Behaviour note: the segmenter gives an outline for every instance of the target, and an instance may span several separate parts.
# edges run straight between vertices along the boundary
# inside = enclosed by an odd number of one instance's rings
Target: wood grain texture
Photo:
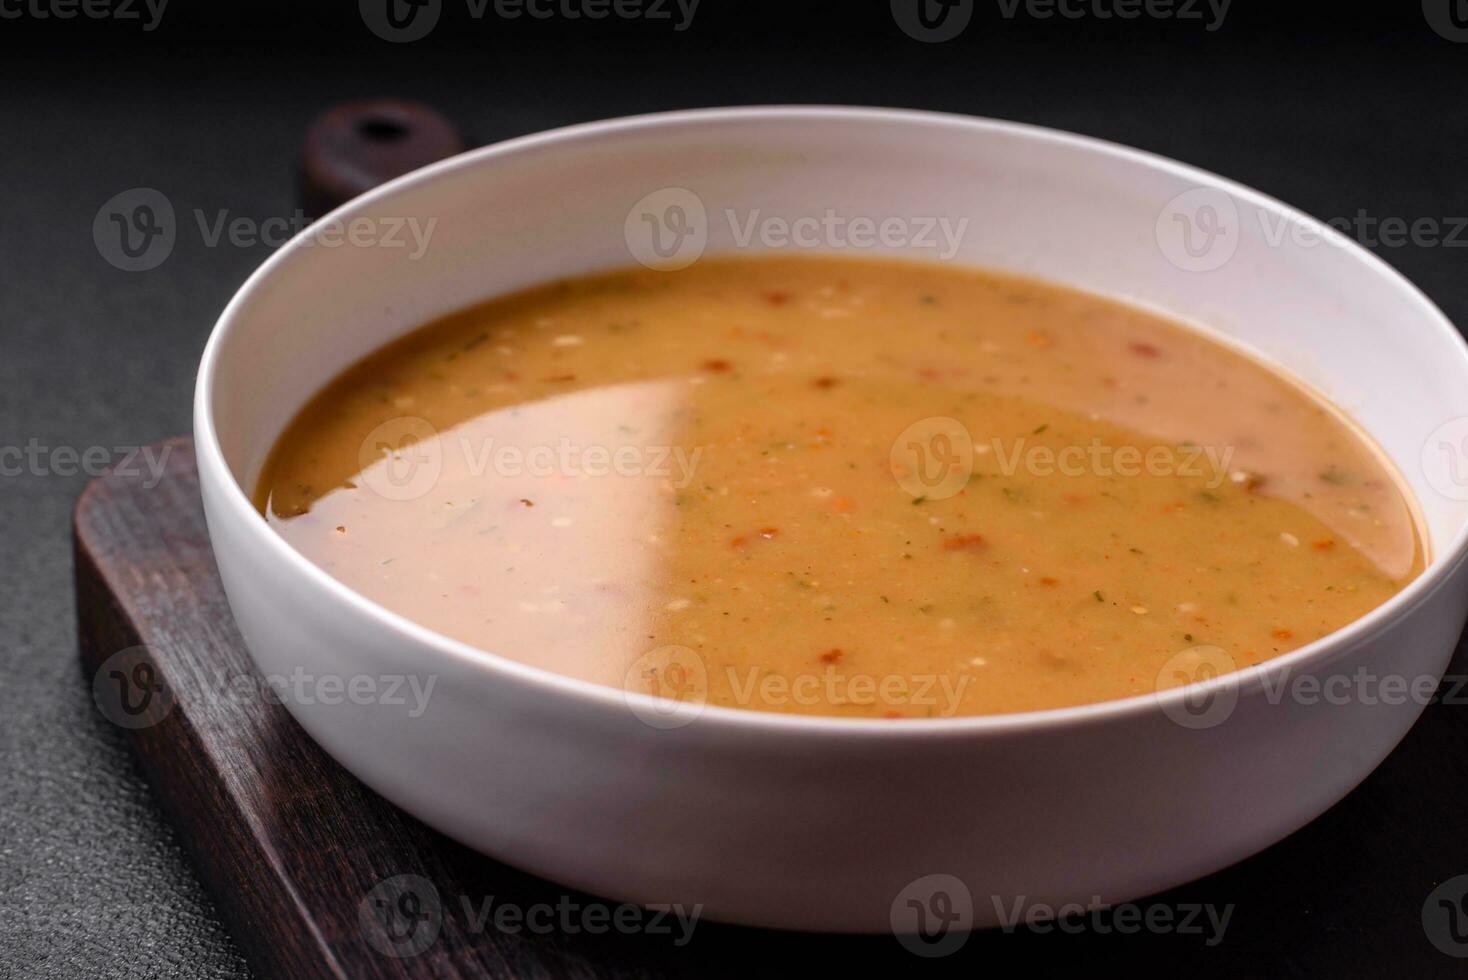
[[[1080,931],[1045,929],[972,934],[957,953],[938,959],[916,958],[890,937],[832,937],[756,931],[700,922],[684,946],[674,925],[668,933],[606,929],[618,905],[536,879],[452,843],[371,793],[317,747],[265,691],[235,628],[218,578],[203,519],[190,440],[168,441],[163,480],[112,475],[92,483],[77,504],[74,521],[79,636],[85,673],[103,714],[128,730],[150,784],[257,974],[289,978],[738,977],[836,972],[976,975],[1094,970],[1098,961],[1121,961],[1147,975],[1184,973],[1197,977],[1372,974],[1459,976],[1464,962],[1434,950],[1420,924],[1424,901],[1437,883],[1468,872],[1468,855],[1449,801],[1468,776],[1461,740],[1468,727],[1468,684],[1443,688],[1449,703],[1433,705],[1397,751],[1351,796],[1303,831],[1239,866],[1136,905],[1165,910],[1175,924],[1194,906],[1232,907],[1227,931],[1212,944],[1207,930],[1119,931],[1108,918],[1082,919]],[[555,910],[550,929],[494,920],[495,908]],[[588,909],[599,909],[604,932],[589,931]],[[609,847],[645,848],[657,842],[607,841]],[[397,929],[408,945],[392,945],[384,929]],[[438,930],[417,942],[424,921]],[[974,881],[974,902],[990,901]],[[1462,650],[1451,675],[1462,678]]]

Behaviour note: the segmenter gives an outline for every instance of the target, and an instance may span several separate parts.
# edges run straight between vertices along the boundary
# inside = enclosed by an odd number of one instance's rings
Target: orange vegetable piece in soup
[[[1333,407],[1274,369],[1155,314],[1057,285],[974,269],[896,261],[779,257],[704,260],[681,272],[624,271],[535,288],[440,319],[352,367],[311,401],[281,436],[259,482],[258,506],[291,545],[352,588],[413,620],[484,650],[600,684],[749,709],[894,720],[1054,708],[1146,693],[1191,678],[1179,663],[1240,668],[1310,643],[1379,606],[1422,570],[1425,556],[1413,503],[1382,453]]]

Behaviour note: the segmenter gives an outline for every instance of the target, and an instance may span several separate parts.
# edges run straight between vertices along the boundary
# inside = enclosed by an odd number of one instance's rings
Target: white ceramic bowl
[[[300,724],[332,755],[381,795],[454,838],[533,873],[605,896],[645,903],[702,903],[706,917],[755,925],[837,931],[886,931],[904,915],[897,896],[923,875],[953,875],[968,887],[975,925],[994,924],[999,903],[1123,902],[1210,873],[1278,841],[1341,799],[1384,758],[1420,714],[1419,700],[1360,696],[1321,700],[1279,691],[1288,679],[1367,675],[1429,682],[1443,671],[1468,611],[1463,565],[1467,511],[1453,465],[1463,445],[1429,435],[1468,412],[1468,354],[1444,316],[1400,275],[1355,245],[1313,241],[1303,214],[1214,175],[1116,145],[1016,124],[919,112],[824,108],[756,108],[675,113],[578,126],[483,148],[402,178],[347,205],[336,219],[439,218],[426,254],[385,247],[322,247],[305,234],[281,249],[239,291],[218,322],[199,371],[195,425],[202,490],[217,560],[237,621],[263,674],[437,677],[427,711],[412,718],[411,705],[291,703]],[[348,363],[437,315],[538,281],[631,263],[626,220],[635,203],[668,186],[693,190],[707,209],[710,252],[737,249],[724,213],[969,219],[957,260],[1030,273],[1150,305],[1207,327],[1296,373],[1348,410],[1393,457],[1420,500],[1433,554],[1429,570],[1388,603],[1343,630],[1273,661],[1188,688],[1083,707],[1003,716],[888,722],[783,716],[710,707],[689,725],[659,730],[638,717],[654,700],[545,673],[436,634],[350,591],[285,544],[253,509],[247,494],[273,441],[303,402]],[[1188,725],[1188,697],[1233,708],[1218,725]]]

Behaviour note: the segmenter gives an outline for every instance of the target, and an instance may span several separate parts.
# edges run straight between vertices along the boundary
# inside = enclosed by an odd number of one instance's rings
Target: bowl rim
[[[701,732],[718,725],[762,731],[835,736],[927,739],[980,734],[1021,734],[1049,728],[1080,727],[1165,712],[1191,697],[1230,690],[1238,697],[1264,688],[1267,680],[1317,666],[1365,643],[1428,601],[1468,556],[1468,523],[1465,519],[1445,548],[1402,590],[1361,617],[1300,648],[1247,667],[1177,687],[1098,702],[1039,710],[934,718],[877,719],[780,713],[702,703],[691,720]],[[261,517],[224,458],[213,418],[215,379],[225,338],[241,319],[243,308],[283,263],[291,261],[314,230],[307,227],[278,249],[248,277],[231,298],[212,329],[199,365],[194,398],[194,438],[201,479],[225,484],[218,505],[269,553],[376,627],[466,668],[483,670],[567,699],[567,706],[623,712],[666,712],[678,702],[555,673],[443,635],[357,592],[297,551]],[[855,124],[938,127],[1017,136],[1134,163],[1224,191],[1240,201],[1296,221],[1319,222],[1302,211],[1238,182],[1157,154],[1101,139],[1027,123],[954,113],[863,106],[759,105],[670,111],[613,118],[560,127],[502,141],[462,153],[386,182],[318,219],[339,221],[396,194],[522,151],[594,141],[619,134],[744,122],[823,121]],[[1436,329],[1456,351],[1468,378],[1468,343],[1443,313],[1419,288],[1384,260],[1351,239],[1342,244],[1419,308],[1424,328]]]

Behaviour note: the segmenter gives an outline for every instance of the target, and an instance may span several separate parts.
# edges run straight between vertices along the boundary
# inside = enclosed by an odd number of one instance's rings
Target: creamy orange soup
[[[1056,285],[967,268],[893,261],[785,257],[707,260],[680,272],[627,271],[548,285],[451,315],[374,354],[331,383],[290,423],[263,471],[256,501],[272,526],[297,549],[353,589],[439,632],[507,657],[601,684],[726,706],[849,717],[905,718],[1020,711],[1122,698],[1265,660],[1318,638],[1376,608],[1422,570],[1425,554],[1412,503],[1383,455],[1332,406],[1265,365],[1150,312]]]

